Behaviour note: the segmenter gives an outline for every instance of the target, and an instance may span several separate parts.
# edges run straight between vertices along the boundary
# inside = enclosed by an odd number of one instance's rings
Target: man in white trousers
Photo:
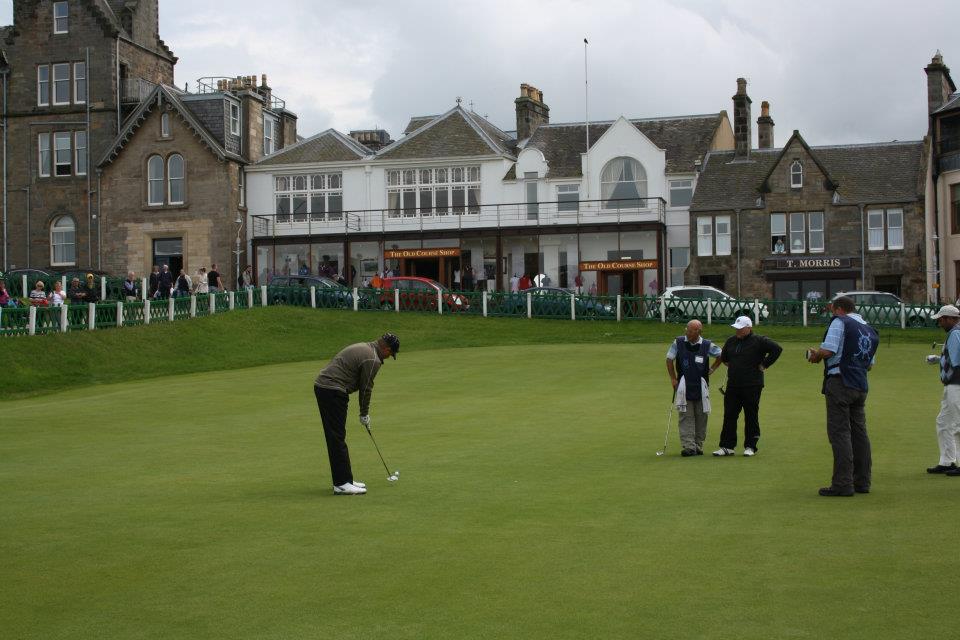
[[[938,464],[926,470],[931,474],[943,474],[949,476],[960,476],[960,470],[957,466],[960,443],[960,309],[953,305],[944,305],[933,317],[939,325],[948,335],[945,341],[939,361],[941,382],[944,386],[940,412],[937,418],[937,432],[940,455]]]
[[[721,354],[721,348],[710,341],[702,338],[702,323],[695,319],[688,322],[684,336],[676,338],[668,350],[666,358],[666,366],[675,394],[675,400],[679,413],[679,430],[681,442],[681,455],[685,457],[703,455],[703,444],[706,434],[708,416],[710,409],[708,383],[710,374],[716,367],[710,369],[709,358],[718,358]]]

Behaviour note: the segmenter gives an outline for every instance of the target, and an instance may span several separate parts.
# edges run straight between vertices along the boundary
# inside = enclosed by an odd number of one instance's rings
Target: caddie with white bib
[[[666,366],[675,393],[674,402],[679,413],[679,430],[682,450],[681,455],[685,457],[703,455],[703,443],[706,437],[708,415],[711,411],[709,393],[709,375],[716,367],[711,370],[709,361],[711,357],[718,358],[722,350],[710,341],[702,338],[702,323],[698,320],[691,320],[687,325],[685,335],[677,337],[668,350],[666,358]]]

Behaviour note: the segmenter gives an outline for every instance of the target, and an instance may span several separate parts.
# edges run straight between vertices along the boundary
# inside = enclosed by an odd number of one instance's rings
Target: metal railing
[[[139,103],[147,98],[157,85],[153,82],[140,78],[135,78],[131,79],[127,78],[122,80],[121,85],[121,101],[125,103]]]
[[[251,77],[251,83],[245,83],[243,78],[237,78],[218,76],[201,77],[197,81],[197,94],[221,93],[225,91],[244,90],[256,91],[260,88],[255,84],[256,77]],[[268,106],[271,110],[277,111],[285,109],[285,100],[275,97],[271,91]]]
[[[319,213],[299,212],[251,215],[253,238],[325,234],[454,230],[488,228],[544,227],[591,224],[638,222],[665,224],[666,201],[661,198],[494,204],[420,208],[355,210]]]

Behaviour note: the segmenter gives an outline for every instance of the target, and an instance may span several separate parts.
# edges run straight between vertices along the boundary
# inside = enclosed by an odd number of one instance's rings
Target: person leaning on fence
[[[354,480],[345,438],[349,394],[359,392],[360,421],[366,428],[370,427],[369,409],[375,377],[386,358],[391,355],[395,359],[400,347],[399,339],[393,333],[386,333],[376,341],[350,345],[339,352],[315,379],[314,388],[325,436],[335,495],[357,495],[366,493],[366,484]]]
[[[83,289],[85,296],[84,301],[88,303],[97,303],[100,299],[100,293],[98,284],[96,283],[95,276],[91,273],[86,274],[86,283]]]
[[[48,302],[50,306],[57,307],[63,306],[66,301],[66,295],[62,288],[62,284],[60,280],[56,280],[53,284],[53,289],[48,296]]]
[[[29,301],[31,306],[48,306],[47,294],[44,289],[45,287],[43,281],[38,280],[35,284],[34,289],[29,294]]]
[[[821,391],[825,398],[827,413],[827,432],[833,453],[833,472],[830,486],[821,488],[818,494],[822,496],[852,496],[856,493],[869,493],[872,479],[872,458],[865,413],[865,403],[868,392],[867,372],[872,368],[879,345],[879,335],[856,311],[854,300],[842,295],[827,305],[833,315],[820,347],[807,350],[807,360],[812,363],[824,362],[824,377]]]
[[[709,385],[709,357],[719,358],[722,349],[710,341],[702,338],[702,323],[698,320],[692,320],[687,323],[685,335],[676,338],[668,350],[666,357],[666,366],[675,394],[674,401],[679,413],[679,429],[681,444],[681,455],[685,457],[703,455],[703,443],[706,437],[707,422],[710,411]]]
[[[162,267],[158,283],[158,293],[156,297],[163,299],[169,298],[174,285],[174,277],[172,272],[171,272],[168,264],[164,264]]]
[[[192,281],[189,275],[187,275],[184,269],[181,269],[177,278],[174,289],[174,297],[189,297],[192,290]]]
[[[724,417],[718,450],[713,452],[714,456],[734,456],[737,440],[737,423],[742,410],[745,424],[743,456],[755,456],[760,435],[759,414],[759,404],[764,385],[764,371],[775,363],[783,349],[773,340],[753,333],[751,319],[746,316],[739,316],[732,326],[737,332],[725,342],[720,359],[714,364],[713,371],[722,363],[727,366],[727,386],[724,398]]]
[[[215,263],[211,265],[211,270],[207,273],[208,287],[209,293],[216,293],[224,290],[224,288],[220,274],[217,268],[217,264]]]
[[[139,284],[133,271],[129,271],[126,278],[122,284],[122,294],[127,302],[135,302],[140,299]]]
[[[944,387],[940,410],[936,422],[940,458],[937,465],[927,469],[927,473],[960,476],[960,469],[957,465],[960,454],[960,310],[954,305],[944,305],[933,317],[941,328],[948,333],[939,359],[940,371],[940,380]]]
[[[205,267],[200,267],[197,272],[194,284],[194,293],[197,295],[207,295],[209,292],[209,281]]]
[[[85,304],[87,295],[85,288],[82,286],[78,277],[74,277],[71,281],[67,294],[71,304]]]
[[[0,279],[0,307],[16,307],[16,302],[10,295],[7,289],[5,280]]]

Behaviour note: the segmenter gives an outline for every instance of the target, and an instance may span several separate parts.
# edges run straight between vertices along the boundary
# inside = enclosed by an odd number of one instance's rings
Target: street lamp
[[[235,222],[238,225],[235,243],[235,267],[236,271],[235,278],[235,286],[239,287],[240,277],[240,266],[241,244],[240,236],[243,228],[243,220],[238,210]]]

